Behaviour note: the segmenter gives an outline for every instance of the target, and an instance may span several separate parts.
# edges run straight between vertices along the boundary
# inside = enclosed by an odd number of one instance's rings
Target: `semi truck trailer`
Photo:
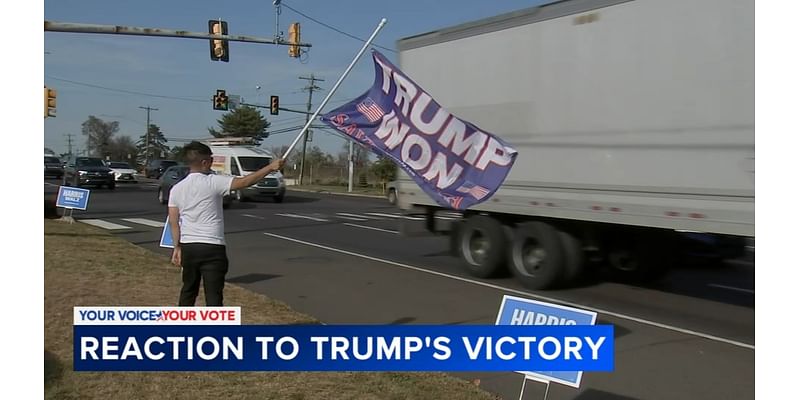
[[[623,280],[653,280],[681,261],[687,243],[703,243],[722,259],[740,254],[746,239],[755,237],[754,117],[754,3],[744,0],[564,0],[404,38],[397,42],[399,67],[448,111],[507,141],[519,152],[515,164],[500,189],[488,200],[465,211],[458,221],[436,217],[444,211],[409,178],[398,171],[397,204],[411,214],[424,215],[426,230],[450,237],[451,248],[471,274],[484,279],[509,272],[530,289],[547,289],[572,284],[589,273],[590,264],[603,266]]]

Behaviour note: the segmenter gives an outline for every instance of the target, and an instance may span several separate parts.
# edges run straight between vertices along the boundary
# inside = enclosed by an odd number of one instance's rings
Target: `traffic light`
[[[56,100],[57,92],[53,89],[47,88],[45,85],[44,90],[44,117],[56,117],[55,113],[56,111]]]
[[[227,40],[213,39],[209,41],[210,45],[210,52],[211,60],[227,62],[229,61],[229,49]],[[227,21],[221,21],[209,20],[208,23],[209,34],[222,35],[228,35]]]
[[[229,98],[226,94],[225,90],[217,90],[216,95],[213,96],[213,110],[227,111],[228,109]]]
[[[300,42],[300,24],[295,22],[289,25],[289,41],[290,45],[288,51],[290,57],[296,58],[300,56],[300,50],[299,46],[297,46]]]
[[[271,96],[270,99],[270,114],[273,115],[278,115],[279,113],[279,96]]]

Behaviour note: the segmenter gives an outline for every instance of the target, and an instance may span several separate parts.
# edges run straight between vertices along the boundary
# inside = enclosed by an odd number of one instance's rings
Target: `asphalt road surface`
[[[279,300],[328,324],[494,324],[502,297],[506,294],[562,304],[599,312],[597,323],[615,325],[615,369],[612,373],[585,373],[579,389],[552,383],[547,399],[749,399],[755,397],[754,286],[753,254],[743,259],[727,261],[724,266],[679,266],[659,285],[635,286],[610,282],[599,276],[577,288],[553,291],[528,291],[510,278],[483,280],[471,278],[460,269],[459,260],[447,254],[447,240],[440,237],[399,235],[402,212],[381,199],[289,191],[284,203],[235,203],[225,214],[228,254],[231,262],[227,281]],[[88,211],[75,211],[74,218],[111,231],[128,241],[168,256],[171,250],[158,247],[167,209],[156,201],[156,188],[152,181],[129,185],[118,185],[116,190],[92,189]],[[454,373],[468,380],[479,378],[481,387],[508,399],[518,399],[523,379],[518,373]],[[529,381],[525,387],[524,399],[541,399],[546,385]],[[57,190],[58,181],[45,181],[45,192]],[[175,281],[176,301],[180,283]]]

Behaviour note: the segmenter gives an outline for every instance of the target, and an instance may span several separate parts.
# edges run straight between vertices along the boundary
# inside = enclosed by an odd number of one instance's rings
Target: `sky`
[[[208,138],[208,127],[218,127],[217,121],[225,112],[212,110],[211,98],[217,89],[225,89],[228,95],[239,95],[248,103],[267,104],[271,95],[279,95],[281,107],[304,109],[308,94],[303,89],[308,82],[298,78],[312,74],[325,80],[316,84],[324,90],[314,92],[312,111],[318,106],[363,44],[335,30],[366,40],[383,17],[389,21],[374,41],[379,51],[396,63],[396,40],[454,25],[542,4],[545,0],[460,1],[456,0],[425,1],[411,0],[390,2],[355,0],[285,0],[279,16],[279,28],[286,36],[291,22],[301,23],[301,41],[313,45],[300,59],[289,57],[287,46],[234,42],[229,43],[230,59],[228,63],[211,61],[208,40],[53,32],[44,32],[44,85],[57,90],[57,117],[44,119],[44,144],[58,153],[67,152],[67,134],[72,134],[73,148],[84,149],[86,137],[81,134],[81,125],[91,114],[106,121],[119,121],[119,134],[130,136],[135,140],[145,132],[146,111],[139,107],[152,107],[150,122],[159,126],[168,139]],[[206,0],[144,0],[134,1],[94,0],[44,0],[44,19],[48,21],[141,27],[207,32],[208,19],[221,19],[228,22],[229,34],[274,38],[276,29],[276,9],[271,0],[210,1]],[[367,52],[322,111],[331,110],[365,92],[373,82],[373,68]],[[315,131],[312,144],[336,155],[343,147],[345,139],[332,131]],[[273,130],[303,125],[305,115],[282,111],[275,117],[262,110]],[[269,137],[261,146],[268,147],[290,144],[299,129]],[[168,143],[170,147],[186,143],[175,140]]]

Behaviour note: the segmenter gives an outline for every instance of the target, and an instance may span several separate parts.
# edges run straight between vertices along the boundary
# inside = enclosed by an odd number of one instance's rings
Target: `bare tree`
[[[87,136],[87,149],[92,156],[103,157],[107,155],[108,149],[114,134],[119,130],[119,124],[117,121],[107,122],[94,116],[90,115],[86,121],[82,125],[82,134]]]

